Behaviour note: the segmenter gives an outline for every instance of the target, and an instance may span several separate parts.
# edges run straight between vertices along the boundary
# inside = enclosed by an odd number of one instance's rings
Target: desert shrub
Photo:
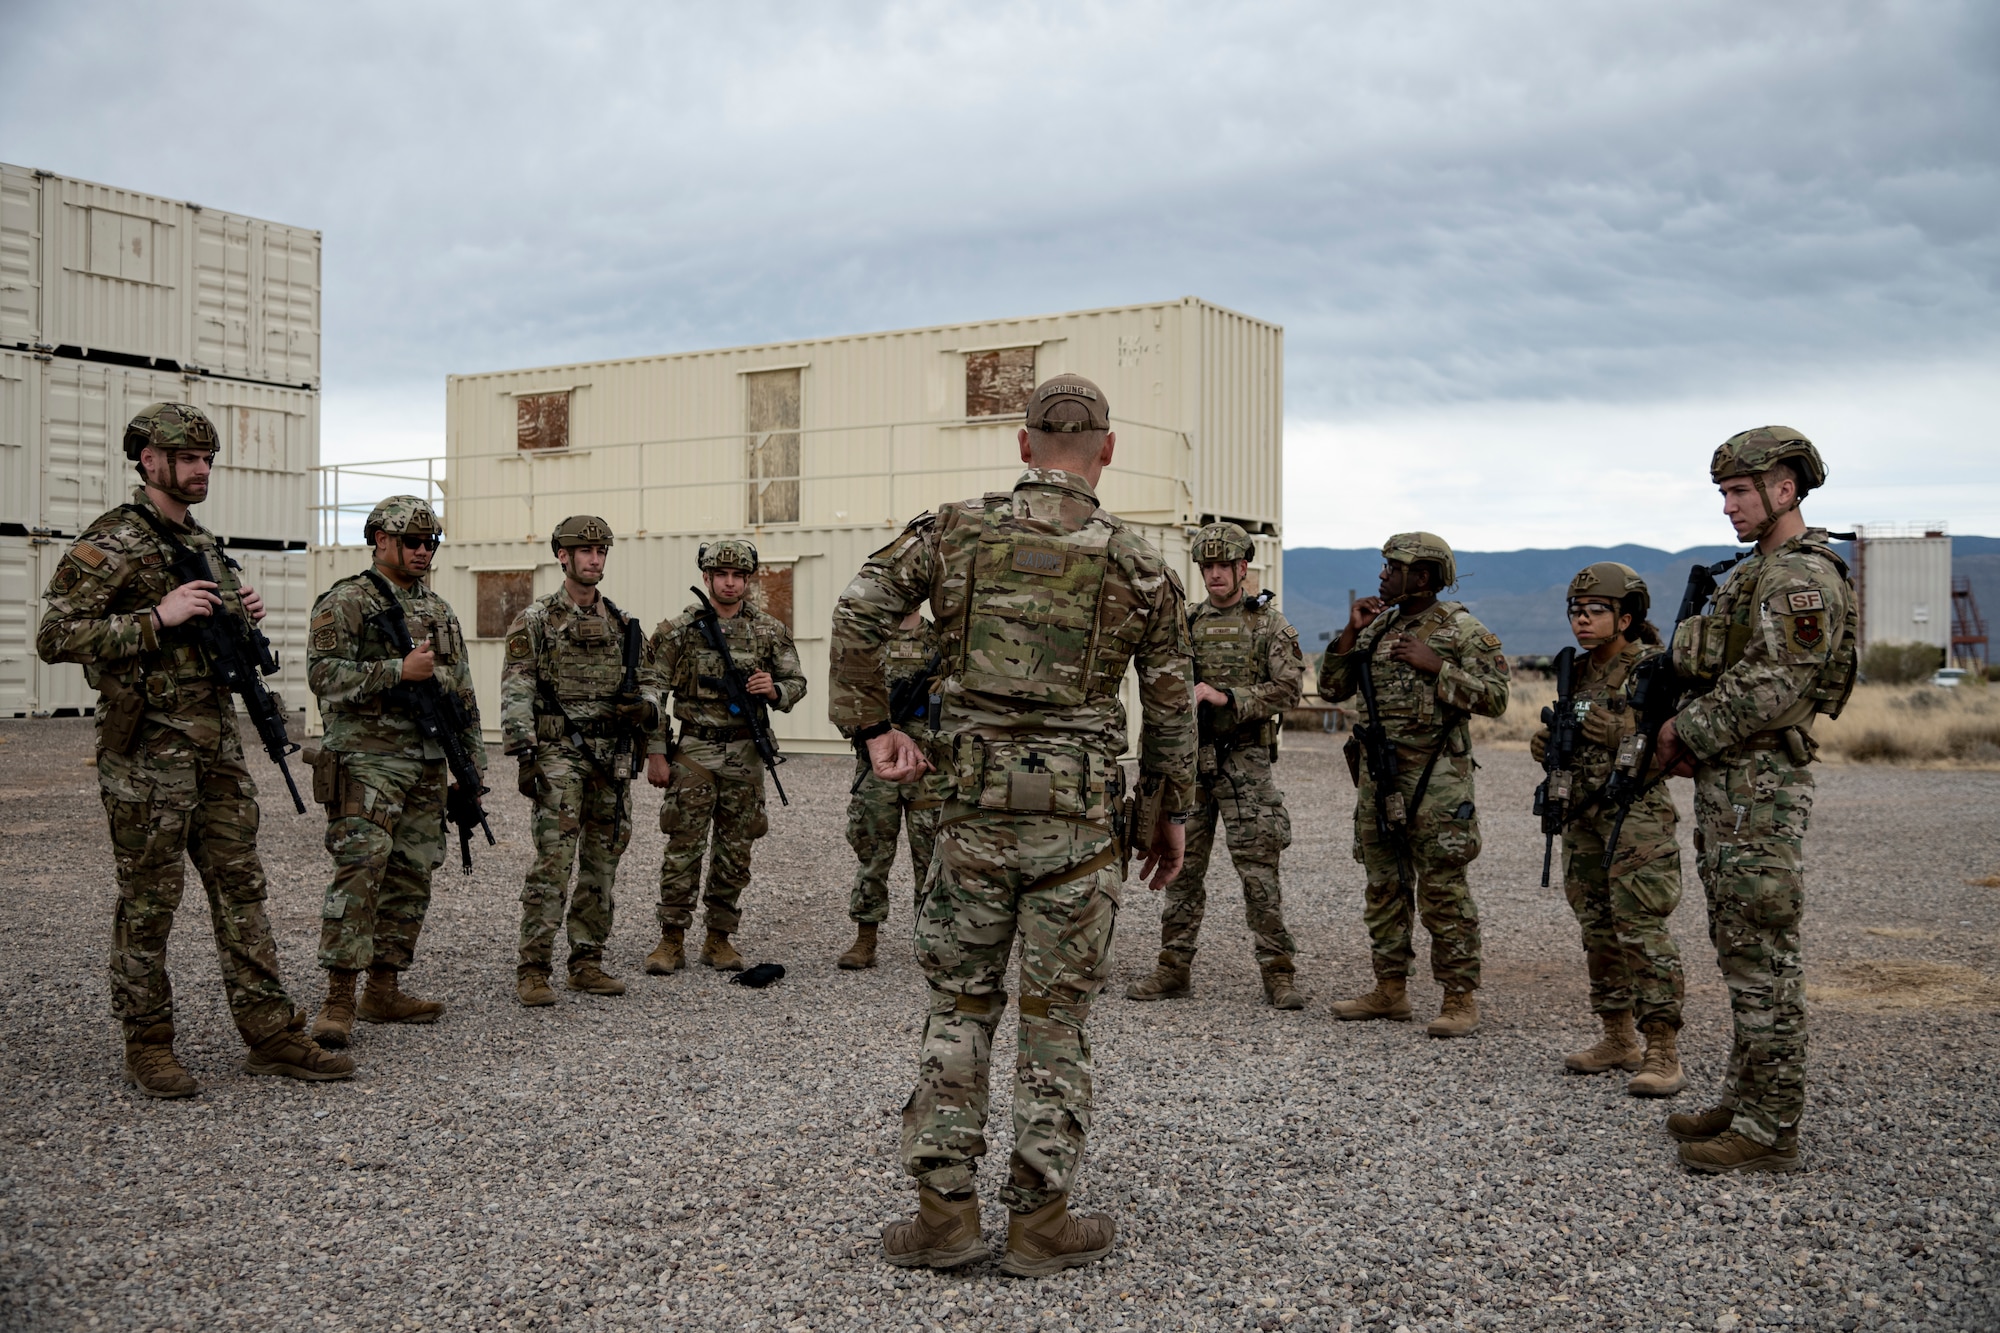
[[[1864,651],[1860,667],[1863,676],[1870,682],[1893,685],[1908,684],[1925,678],[1943,666],[1945,659],[1944,650],[1931,644],[1874,644]]]

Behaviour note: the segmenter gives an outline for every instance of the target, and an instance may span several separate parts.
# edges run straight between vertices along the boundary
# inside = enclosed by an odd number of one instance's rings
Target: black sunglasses
[[[441,537],[436,535],[412,535],[404,534],[399,537],[404,549],[409,550],[424,549],[434,551],[438,549],[441,543]]]

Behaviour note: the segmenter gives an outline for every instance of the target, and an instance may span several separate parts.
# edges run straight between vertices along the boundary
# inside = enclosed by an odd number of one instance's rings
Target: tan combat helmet
[[[698,551],[698,568],[704,572],[722,569],[735,569],[753,575],[759,568],[760,560],[756,545],[747,539],[731,538],[703,544]]]
[[[444,529],[430,502],[420,497],[409,495],[397,495],[383,499],[371,511],[364,525],[364,541],[371,543],[378,532],[400,535],[406,534],[442,536]]]
[[[1381,548],[1384,559],[1405,564],[1432,562],[1437,564],[1441,571],[1440,591],[1456,583],[1455,559],[1451,547],[1440,537],[1431,533],[1418,531],[1393,535]]]
[[[1039,384],[1031,394],[1026,408],[1025,423],[1029,429],[1047,433],[1078,433],[1108,430],[1110,425],[1108,402],[1100,388],[1084,376],[1066,373],[1057,375]]]
[[[1751,533],[1751,540],[1759,540],[1780,515],[1766,489],[1763,475],[1775,464],[1783,461],[1796,470],[1798,476],[1797,495],[1791,509],[1795,509],[1807,494],[1824,484],[1829,471],[1808,437],[1786,426],[1771,425],[1735,434],[1716,449],[1711,461],[1711,478],[1717,485],[1732,477],[1750,476],[1765,506],[1767,518]]]
[[[200,410],[185,404],[158,401],[146,407],[133,418],[125,430],[123,445],[126,458],[136,461],[145,447],[214,453],[219,449],[218,436],[213,424]]]
[[[586,515],[578,515],[564,519],[554,530],[550,541],[552,553],[559,553],[561,549],[585,546],[602,546],[608,548],[615,543],[610,525],[602,518]]]
[[[1609,601],[1617,612],[1633,615],[1635,624],[1644,620],[1650,608],[1650,594],[1646,584],[1634,569],[1619,562],[1597,562],[1583,569],[1570,582],[1567,593],[1567,601],[1572,604],[1585,598]],[[1628,605],[1626,599],[1632,597],[1638,598],[1636,606]]]
[[[1221,521],[1209,524],[1200,529],[1194,540],[1193,555],[1197,564],[1250,560],[1254,550],[1252,539],[1245,529],[1234,522]]]

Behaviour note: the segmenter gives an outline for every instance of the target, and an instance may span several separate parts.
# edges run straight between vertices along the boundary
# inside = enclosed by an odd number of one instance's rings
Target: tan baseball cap
[[[1028,400],[1025,425],[1030,429],[1051,433],[1076,433],[1110,429],[1108,403],[1102,391],[1091,381],[1079,375],[1065,373],[1053,377],[1037,386]]]

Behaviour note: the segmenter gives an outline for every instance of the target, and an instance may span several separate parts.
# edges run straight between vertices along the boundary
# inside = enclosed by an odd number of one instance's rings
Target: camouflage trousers
[[[917,1082],[902,1114],[902,1155],[907,1172],[938,1193],[961,1196],[972,1189],[986,1146],[991,1044],[1006,1004],[1006,971],[1018,935],[1021,950],[1018,1043],[1014,1084],[1014,1146],[1001,1198],[1015,1212],[1029,1212],[1073,1188],[1092,1115],[1091,1051],[1085,1024],[1091,1002],[1107,981],[1120,888],[1116,860],[1081,876],[1073,873],[1112,847],[1110,834],[1068,820],[995,812],[973,814],[955,803],[946,807],[916,925],[915,952],[931,990]]]
[[[1479,855],[1481,840],[1474,799],[1471,756],[1445,755],[1439,757],[1422,803],[1410,820],[1407,839],[1412,885],[1408,890],[1399,884],[1398,859],[1393,843],[1382,839],[1376,827],[1373,783],[1364,772],[1356,806],[1354,856],[1366,869],[1364,920],[1370,939],[1373,970],[1378,979],[1408,978],[1414,961],[1413,929],[1418,917],[1430,935],[1432,976],[1449,992],[1475,991],[1480,985],[1481,949],[1478,913],[1467,881],[1466,866]],[[1425,762],[1405,752],[1398,784],[1407,805],[1412,798]]]
[[[1563,888],[1581,928],[1593,1013],[1631,1012],[1640,1025],[1656,1019],[1680,1028],[1685,986],[1679,951],[1667,924],[1682,895],[1680,853],[1676,838],[1677,814],[1665,787],[1656,787],[1633,806],[1620,831],[1617,854],[1609,873],[1602,866],[1604,848],[1616,820],[1615,811],[1594,810],[1563,833]]]
[[[935,781],[895,784],[876,777],[865,758],[858,758],[856,772],[862,785],[850,798],[846,836],[859,861],[850,897],[849,918],[858,923],[882,923],[889,915],[888,877],[896,858],[899,831],[906,831],[915,887],[918,894],[927,880],[943,797]]]
[[[621,780],[624,770],[611,771],[564,745],[545,743],[539,748],[532,825],[536,854],[524,882],[518,950],[518,971],[549,971],[555,933],[566,925],[569,965],[600,959],[613,923],[615,874],[634,827],[629,808],[629,783]]]
[[[328,806],[329,820],[325,843],[336,867],[323,904],[319,961],[322,968],[358,970],[381,964],[401,971],[409,968],[430,900],[432,872],[444,859],[444,806],[447,784],[446,762],[344,752],[338,755],[340,775],[336,800]]]
[[[768,831],[763,769],[740,763],[740,757],[711,744],[685,744],[673,768],[673,785],[666,790],[658,823],[667,840],[660,873],[658,920],[662,929],[684,929],[691,925],[705,851],[709,862],[706,889],[701,894],[707,928],[733,934],[741,926],[740,899],[750,880],[752,843]],[[749,741],[729,743],[751,754],[750,765],[756,764]]]
[[[260,812],[234,724],[223,718],[218,728],[203,737],[151,722],[143,723],[129,754],[98,751],[99,784],[108,819],[118,884],[110,968],[111,1005],[128,1041],[156,1024],[172,1023],[174,1010],[166,957],[169,934],[183,894],[185,859],[192,859],[206,891],[224,988],[233,1021],[251,1045],[286,1027],[294,1008],[281,982],[276,949],[266,912],[266,878],[255,846]]]
[[[1781,1129],[1796,1127],[1804,1111],[1807,1026],[1800,935],[1804,891],[1802,847],[1809,820],[1814,784],[1812,772],[1778,751],[1752,751],[1699,767],[1695,781],[1696,849],[1707,900],[1710,933],[1730,997],[1734,1028],[1733,1047],[1721,1103],[1734,1109],[1734,1130],[1768,1147]]]
[[[1219,824],[1226,832],[1228,851],[1243,888],[1247,924],[1253,938],[1253,953],[1260,966],[1295,953],[1295,943],[1283,919],[1279,871],[1279,854],[1291,844],[1291,825],[1282,797],[1272,779],[1269,754],[1262,746],[1230,753],[1223,773],[1203,776],[1203,798],[1186,825],[1186,857],[1182,871],[1166,889],[1161,921],[1161,948],[1185,964],[1192,963],[1207,902],[1205,880]]]

